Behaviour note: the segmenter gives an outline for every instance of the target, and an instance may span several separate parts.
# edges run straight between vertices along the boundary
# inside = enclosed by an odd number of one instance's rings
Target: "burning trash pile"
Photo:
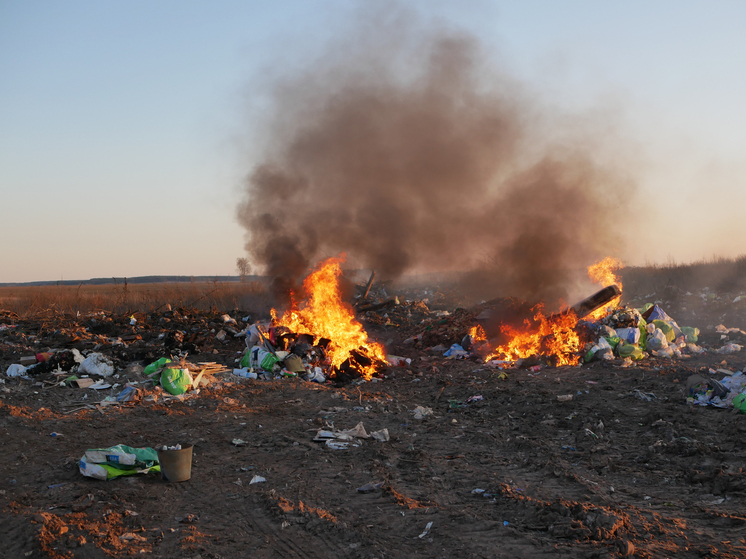
[[[657,304],[649,303],[638,309],[619,305],[623,286],[615,273],[623,264],[614,258],[607,258],[589,267],[588,274],[592,280],[607,286],[575,305],[553,314],[546,313],[542,304],[530,308],[524,303],[510,299],[500,301],[499,309],[486,309],[472,318],[477,324],[470,327],[460,343],[452,343],[450,347],[435,345],[431,350],[443,349],[445,358],[478,358],[491,366],[505,368],[577,365],[584,362],[621,360],[624,367],[651,356],[657,358],[687,358],[709,351],[697,344],[700,334],[699,328],[681,326]],[[406,340],[413,345],[425,345],[434,338],[426,331]],[[713,351],[722,355],[739,351],[743,347],[734,343],[728,343]]]
[[[277,376],[300,376],[310,381],[323,382],[329,377],[340,381],[358,378],[370,380],[376,372],[387,366],[386,358],[382,345],[369,339],[361,323],[355,317],[353,309],[342,301],[339,280],[344,256],[325,260],[304,281],[303,286],[306,296],[300,304],[292,301],[290,307],[280,317],[274,308],[271,313],[272,319],[270,325],[264,329],[260,324],[253,324],[246,331],[247,350],[240,362],[242,368],[234,370],[234,374],[250,378]]]

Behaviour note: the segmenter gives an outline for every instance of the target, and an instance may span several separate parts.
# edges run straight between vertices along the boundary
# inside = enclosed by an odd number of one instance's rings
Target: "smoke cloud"
[[[634,191],[634,182],[610,157],[612,136],[602,115],[569,117],[544,107],[530,90],[488,60],[476,37],[412,21],[400,14],[388,17],[378,14],[355,28],[355,38],[341,41],[302,73],[277,79],[273,86],[272,107],[265,129],[261,130],[263,160],[250,171],[237,217],[247,231],[246,248],[253,261],[284,286],[291,285],[320,258],[346,251],[352,263],[376,270],[379,278],[396,278],[410,271],[472,270],[471,285],[487,293],[553,301],[567,297],[573,274],[602,256],[621,254],[613,215],[623,215]]]

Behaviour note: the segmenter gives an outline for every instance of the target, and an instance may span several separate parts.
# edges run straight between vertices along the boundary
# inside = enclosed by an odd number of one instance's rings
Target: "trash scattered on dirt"
[[[390,439],[389,430],[386,428],[376,431],[370,433],[370,437],[380,442],[388,442]]]
[[[746,376],[741,372],[727,374],[719,381],[712,378],[706,378],[700,375],[692,375],[687,379],[686,390],[687,403],[724,408],[736,407],[743,399],[738,396],[746,396]],[[734,404],[737,397],[738,401]]]
[[[82,375],[87,374],[107,377],[114,374],[114,366],[111,360],[106,356],[101,353],[92,353],[85,358],[80,364],[77,372]]]
[[[384,482],[369,482],[362,486],[357,488],[357,492],[365,494],[374,492],[384,486]]]
[[[425,527],[424,531],[420,534],[419,534],[418,538],[421,539],[428,535],[433,525],[433,521],[429,521]]]
[[[25,376],[27,369],[24,365],[20,364],[11,364],[6,371],[6,376],[11,378]]]
[[[445,550],[489,557],[495,542],[479,534],[503,530],[527,554],[555,545],[581,557],[602,549],[655,556],[663,548],[684,557],[705,556],[714,548],[724,555],[740,556],[738,442],[746,411],[746,396],[736,383],[743,375],[745,352],[717,353],[730,345],[743,346],[746,311],[742,299],[734,311],[734,294],[677,293],[677,298],[646,290],[623,307],[615,304],[575,323],[577,365],[563,364],[542,349],[552,338],[544,335],[526,356],[483,353],[507,345],[510,339],[489,336],[484,342],[469,335],[483,309],[494,308],[493,319],[505,310],[524,309],[535,326],[531,304],[508,298],[475,304],[451,304],[443,287],[397,292],[389,285],[372,287],[368,300],[352,305],[368,337],[382,346],[386,356],[366,379],[359,361],[344,368],[332,364],[326,338],[275,323],[264,313],[230,312],[237,324],[225,319],[223,311],[164,310],[137,314],[133,325],[130,312],[56,316],[46,321],[0,315],[0,322],[15,324],[0,331],[1,373],[13,365],[26,367],[20,376],[1,375],[0,416],[6,428],[3,497],[10,505],[4,518],[15,535],[13,554],[21,557],[50,535],[59,554],[116,554],[101,534],[110,533],[115,544],[163,555],[182,545],[186,554],[240,556],[225,519],[239,513],[294,548],[323,555],[329,544],[370,546],[382,552],[395,544],[401,556],[415,556],[432,536]],[[179,491],[155,478],[132,478],[103,484],[94,479],[65,479],[66,460],[80,440],[162,445],[165,436],[205,443],[198,454],[199,476]],[[170,394],[159,382],[165,368],[185,369],[193,379],[183,394]],[[93,353],[104,354],[112,363],[113,375],[81,375],[79,365]],[[279,360],[267,372],[261,365],[238,367],[251,348],[258,346],[271,355],[266,342]],[[255,472],[271,472],[275,492],[247,489]],[[643,324],[636,318],[649,302],[677,321],[675,327],[660,313]],[[264,536],[240,544],[261,555]],[[34,461],[51,464],[46,474],[27,466]],[[701,377],[690,396],[686,380],[695,373]],[[203,513],[198,525],[184,519],[197,508]],[[587,351],[597,345],[604,352],[585,362]],[[139,534],[149,541],[121,540],[128,533]],[[431,531],[435,525],[456,527],[445,534]],[[456,344],[467,354],[442,355]],[[526,314],[506,322],[520,329]],[[87,383],[109,387],[98,391],[80,388]],[[710,531],[712,518],[724,520],[715,532]],[[233,369],[257,376],[240,378]],[[427,520],[434,522],[419,539]]]
[[[418,405],[412,412],[414,415],[414,419],[421,420],[425,418],[433,415],[433,411],[431,408]]]
[[[105,481],[121,476],[140,474],[146,474],[150,472],[160,472],[158,455],[156,450],[149,447],[135,448],[124,445],[117,445],[112,447],[99,449],[88,449],[80,460],[79,469],[82,475]]]
[[[381,429],[368,434],[362,422],[360,422],[353,428],[344,430],[330,429],[319,429],[313,439],[314,442],[324,442],[327,447],[337,450],[348,448],[351,441],[354,447],[360,445],[354,440],[359,439],[373,439],[380,442],[386,442],[390,440],[389,432],[387,428]]]

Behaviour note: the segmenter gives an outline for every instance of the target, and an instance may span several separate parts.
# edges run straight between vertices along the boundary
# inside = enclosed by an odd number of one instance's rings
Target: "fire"
[[[544,312],[543,305],[539,304],[533,309],[535,313],[533,320],[526,319],[522,328],[515,328],[509,325],[502,325],[502,332],[510,337],[509,342],[494,349],[485,360],[497,359],[511,361],[527,358],[539,354],[555,360],[556,365],[576,365],[580,358],[578,352],[581,346],[580,339],[575,329],[578,321],[577,316],[572,312],[556,314],[547,316]]]
[[[576,329],[578,321],[577,315],[569,309],[557,314],[546,315],[542,304],[535,306],[533,319],[526,319],[521,328],[506,324],[501,324],[501,333],[509,338],[508,342],[491,350],[485,360],[497,359],[511,362],[537,355],[553,360],[558,365],[576,365],[580,360],[579,352],[581,347],[581,341]],[[622,284],[614,272],[624,267],[622,262],[616,258],[608,257],[588,267],[588,275],[595,282],[605,286],[616,284],[621,290]],[[606,308],[598,309],[586,317],[591,320],[598,320],[608,312],[608,307],[618,306],[621,295],[610,302]],[[485,341],[485,334],[481,327],[475,326],[469,333],[474,341]]]
[[[486,334],[484,330],[480,325],[477,325],[472,327],[469,331],[469,335],[473,342],[483,342],[487,341]]]
[[[588,267],[587,273],[589,278],[594,282],[600,284],[605,287],[615,283],[622,290],[622,285],[621,280],[614,272],[624,267],[623,263],[618,259],[611,257],[607,257],[599,261]],[[599,308],[586,317],[590,320],[597,320],[603,317],[608,312],[608,308],[613,308],[619,305],[621,299],[621,295],[614,299],[605,307]]]
[[[342,255],[322,261],[317,267],[304,281],[303,286],[309,297],[298,305],[294,304],[279,319],[276,312],[273,308],[271,312],[274,326],[284,326],[298,334],[308,334],[314,336],[314,343],[323,338],[330,340],[326,352],[331,365],[337,369],[348,359],[355,360],[362,377],[368,379],[372,377],[376,365],[386,360],[382,345],[370,340],[361,323],[355,319],[353,309],[342,301],[338,279],[341,274],[341,264],[346,258]],[[370,361],[370,363],[361,363],[361,361]]]

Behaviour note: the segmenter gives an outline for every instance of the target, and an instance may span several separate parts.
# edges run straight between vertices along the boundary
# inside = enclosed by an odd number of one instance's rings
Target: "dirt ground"
[[[724,356],[711,353],[684,360],[648,359],[624,369],[618,361],[573,367],[508,370],[506,376],[476,360],[451,360],[403,341],[427,326],[445,343],[458,341],[454,316],[438,316],[412,304],[404,323],[380,313],[362,318],[371,336],[386,344],[387,352],[413,359],[409,366],[389,368],[374,382],[323,385],[296,379],[268,381],[241,379],[229,373],[214,375],[215,381],[185,401],[140,401],[68,413],[74,403],[93,403],[115,393],[46,384],[52,373],[4,380],[0,387],[0,557],[121,557],[135,555],[188,558],[361,557],[746,557],[746,450],[746,416],[732,410],[686,405],[684,391],[688,375],[713,368],[744,369],[746,352]],[[50,317],[22,320],[7,313],[0,317],[0,363],[3,372],[21,357],[50,348],[96,349],[110,355],[118,365],[119,382],[144,380],[129,364],[147,364],[175,345],[191,348],[189,360],[233,366],[243,347],[243,338],[215,339],[220,314],[177,313],[139,316],[137,326],[130,326],[128,317]],[[114,445],[149,446],[194,443],[191,480],[172,484],[154,473],[99,481],[81,476],[77,464],[86,449]],[[701,327],[704,347],[719,348],[724,341],[707,326],[746,327],[746,316],[730,293],[714,297],[695,293],[661,303],[681,325]],[[361,438],[347,449],[335,450],[313,440],[319,428],[350,429],[362,422],[367,432],[388,428],[389,442]],[[419,420],[413,412],[418,405],[433,410]],[[250,484],[255,475],[267,481]]]

